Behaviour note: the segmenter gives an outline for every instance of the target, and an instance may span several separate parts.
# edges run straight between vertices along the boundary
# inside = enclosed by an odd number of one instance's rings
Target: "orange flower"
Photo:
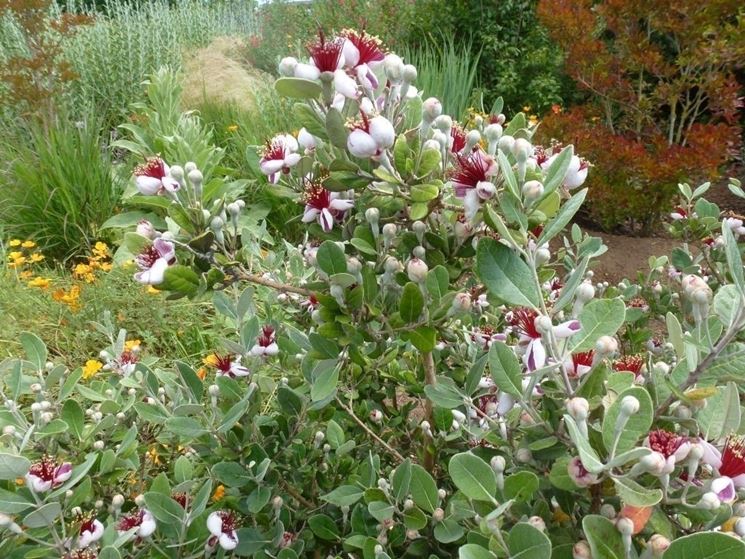
[[[224,496],[225,494],[225,487],[222,485],[218,485],[215,490],[211,498],[212,502],[217,502],[221,500]]]

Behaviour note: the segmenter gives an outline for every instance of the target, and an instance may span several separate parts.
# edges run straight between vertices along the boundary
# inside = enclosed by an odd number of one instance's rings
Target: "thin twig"
[[[345,405],[337,396],[336,401],[353,420],[369,435],[378,443],[386,449],[399,463],[403,463],[405,460],[403,456],[384,441],[361,420],[356,415],[350,406]]]

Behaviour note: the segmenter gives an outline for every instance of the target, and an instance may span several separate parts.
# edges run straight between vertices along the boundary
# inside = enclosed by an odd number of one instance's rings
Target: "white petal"
[[[334,73],[334,78],[333,83],[335,91],[343,95],[347,98],[354,99],[358,98],[358,92],[357,83],[343,70],[336,70]]]
[[[212,535],[216,536],[220,536],[222,533],[222,526],[223,522],[218,512],[212,512],[208,517],[206,523],[208,529]]]
[[[325,232],[330,232],[333,228],[334,218],[329,209],[325,208],[320,212],[319,222],[322,228]]]
[[[260,168],[262,172],[266,175],[271,175],[281,170],[284,166],[284,160],[274,159],[270,159],[268,160],[262,160],[260,163]]]
[[[162,182],[156,178],[145,176],[136,176],[136,185],[139,192],[144,195],[148,196],[157,194],[160,190],[162,186]]]
[[[295,152],[297,151],[299,146],[297,140],[292,134],[286,134],[282,136],[286,151]]]
[[[135,274],[135,279],[139,282],[148,285],[156,285],[162,283],[165,271],[168,267],[168,261],[162,258],[158,258],[150,269],[140,272]]]
[[[588,168],[584,168],[574,173],[567,173],[564,184],[569,189],[573,189],[577,188],[583,184],[587,177]]]
[[[713,445],[705,440],[701,439],[700,442],[704,450],[704,453],[702,457],[702,461],[718,470],[722,464],[722,456],[720,451]]]
[[[354,205],[354,201],[345,199],[341,199],[335,198],[337,199],[332,199],[329,205],[331,209],[341,211],[345,211],[352,208]]]
[[[481,206],[481,202],[476,189],[468,189],[466,194],[464,198],[464,211],[466,219],[470,222],[475,217]]]
[[[161,238],[157,238],[153,243],[155,249],[161,257],[168,261],[172,260],[175,256],[175,247],[173,243],[165,240]]]
[[[380,148],[384,148],[391,147],[395,141],[395,131],[393,126],[389,120],[381,116],[377,116],[370,120],[369,129],[369,134],[375,141]]]
[[[331,105],[334,108],[339,111],[343,111],[346,101],[346,97],[340,93],[335,93]]]
[[[311,223],[319,216],[320,212],[319,210],[310,206],[306,206],[303,217],[301,221],[305,223]]]
[[[567,338],[575,334],[579,331],[581,326],[578,320],[574,319],[574,320],[567,321],[558,325],[553,328],[553,332],[554,336],[560,339]]]
[[[371,157],[377,153],[378,147],[377,143],[368,133],[360,129],[355,129],[349,134],[347,141],[347,148],[354,157],[367,158]]]
[[[307,79],[311,80],[315,80],[319,79],[320,75],[320,71],[315,66],[308,64],[302,63],[298,63],[294,69],[294,73],[295,77]]]
[[[718,496],[720,500],[726,503],[734,500],[736,496],[736,492],[733,480],[726,476],[722,476],[713,480],[711,484],[711,490]]]
[[[498,399],[497,412],[500,415],[504,415],[511,410],[514,406],[515,401],[513,396],[505,392],[501,392]]]
[[[181,186],[177,180],[169,176],[165,176],[162,180],[163,187],[170,192],[174,192],[178,191],[181,187]]]
[[[273,342],[268,346],[265,347],[264,352],[267,355],[273,356],[278,354],[279,350],[277,344]]]
[[[313,149],[317,147],[317,139],[304,128],[304,127],[300,129],[298,136],[298,141],[299,145],[306,149]]]
[[[360,102],[360,111],[366,115],[370,116],[375,113],[375,108],[371,100],[367,97],[363,97]]]
[[[292,167],[296,165],[300,161],[302,156],[298,153],[291,153],[286,155],[284,161],[284,167]]]
[[[740,474],[740,475],[733,477],[732,480],[735,486],[735,487],[740,488],[745,487],[745,474]]]
[[[342,49],[342,53],[344,57],[345,65],[351,68],[357,66],[360,58],[360,54],[359,50],[352,42],[347,39],[345,39]]]
[[[222,533],[218,536],[218,540],[220,545],[223,549],[228,551],[232,550],[236,548],[238,543],[237,535],[234,531],[230,535]]]
[[[155,521],[153,517],[149,512],[145,509],[142,522],[137,532],[137,535],[142,538],[148,537],[155,531],[157,526]]]

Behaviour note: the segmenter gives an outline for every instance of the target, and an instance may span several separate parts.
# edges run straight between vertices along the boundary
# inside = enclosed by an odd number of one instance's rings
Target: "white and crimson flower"
[[[222,376],[227,376],[231,378],[250,376],[250,371],[245,367],[241,365],[240,357],[234,359],[234,356],[230,354],[221,355],[214,353],[205,358],[203,362],[208,365],[214,367],[217,371],[217,375]]]
[[[366,88],[372,90],[377,89],[379,82],[373,70],[384,61],[385,55],[381,47],[381,41],[376,37],[354,30],[346,29],[340,34],[343,41],[342,53],[345,66],[355,71],[358,81]]]
[[[320,73],[327,72],[334,72],[342,67],[344,63],[344,59],[342,52],[344,40],[340,38],[336,38],[330,41],[327,40],[323,31],[319,30],[319,37],[318,41],[308,44],[307,49],[311,59],[312,65],[316,67]]]
[[[211,536],[208,541],[208,544],[213,547],[218,543],[225,550],[229,551],[235,549],[238,544],[238,538],[236,530],[237,524],[237,519],[232,511],[224,511],[220,510],[211,513],[208,517],[206,523]]]
[[[170,167],[159,157],[152,157],[147,159],[145,163],[136,167],[134,171],[136,185],[140,193],[144,195],[154,195],[161,194],[165,192],[175,192],[179,190],[180,186],[179,182],[170,175]]]
[[[587,487],[595,484],[598,482],[598,478],[596,474],[593,474],[586,470],[579,457],[573,457],[568,464],[567,469],[569,475],[576,485],[580,487]]]
[[[262,331],[255,344],[250,351],[251,355],[258,356],[273,356],[278,354],[279,350],[276,340],[276,333],[274,328],[269,325],[262,326]]]
[[[351,154],[360,158],[370,158],[379,157],[386,148],[390,148],[395,143],[395,129],[389,120],[382,116],[377,116],[369,119],[364,112],[361,115],[361,120],[354,122],[347,140],[347,147]]]
[[[591,370],[594,360],[594,353],[593,349],[588,351],[582,352],[572,354],[565,362],[565,368],[570,378],[579,378],[586,374]]]
[[[72,466],[70,462],[65,462],[58,464],[48,456],[43,456],[39,461],[31,465],[29,471],[25,476],[26,483],[34,492],[39,493],[48,491],[53,488],[57,487],[69,479],[72,473]]]
[[[303,200],[305,204],[304,214],[301,220],[305,223],[310,223],[316,220],[325,232],[330,232],[333,228],[335,221],[341,221],[346,211],[352,208],[355,203],[351,200],[340,198],[339,193],[330,191],[323,187],[319,181],[306,179]]]
[[[134,279],[139,282],[148,285],[156,285],[163,282],[165,272],[168,267],[176,262],[176,257],[174,244],[161,238],[157,238],[154,242],[135,258],[135,262],[140,271],[134,274]]]
[[[262,156],[259,164],[261,172],[268,177],[269,182],[275,184],[279,182],[280,172],[285,174],[289,173],[291,168],[297,164],[301,159],[301,155],[297,153],[299,148],[298,141],[291,134],[278,134],[268,141],[262,152]]]
[[[458,153],[454,154],[455,158],[455,166],[450,176],[450,181],[454,188],[456,197],[464,199],[465,215],[469,221],[476,215],[482,201],[490,199],[496,194],[496,188],[489,178],[497,173],[498,168],[494,160],[479,148],[471,153],[465,155]]]
[[[691,448],[688,438],[662,429],[658,429],[650,432],[643,444],[654,452],[658,453],[664,458],[665,464],[662,470],[662,474],[668,474],[672,472],[677,462],[684,460],[687,456]]]
[[[736,499],[736,490],[745,486],[745,437],[733,435],[727,438],[724,448],[721,452],[713,445],[702,439],[700,442],[704,448],[703,462],[707,463],[717,470],[719,476],[711,482],[711,489],[723,503],[731,503]]]
[[[564,181],[564,186],[570,190],[577,188],[583,184],[587,178],[589,167],[589,163],[585,160],[575,155],[573,155],[570,161]],[[560,153],[555,153],[540,163],[540,159],[537,159],[543,171],[546,171],[557,157]]]
[[[546,363],[546,350],[543,344],[542,337],[537,325],[538,319],[544,318],[536,310],[524,307],[520,307],[510,312],[506,318],[507,322],[516,329],[519,334],[518,349],[522,354],[522,360],[528,371],[532,371],[542,368]],[[552,336],[558,339],[568,338],[578,332],[580,328],[579,320],[573,319],[551,327]]]
[[[104,525],[98,520],[94,518],[93,514],[89,514],[81,517],[81,523],[77,542],[77,546],[81,548],[85,548],[97,541],[103,536],[104,530]]]
[[[683,220],[688,218],[688,213],[683,207],[677,206],[679,207],[674,208],[670,215],[671,219],[676,221]]]
[[[133,529],[137,528],[135,535],[140,538],[146,538],[153,534],[157,526],[156,522],[152,514],[146,508],[141,508],[122,517],[117,524],[117,530],[120,535]]]
[[[471,339],[486,350],[489,349],[494,341],[504,341],[508,338],[505,333],[496,332],[490,325],[483,325],[472,330],[471,335]]]

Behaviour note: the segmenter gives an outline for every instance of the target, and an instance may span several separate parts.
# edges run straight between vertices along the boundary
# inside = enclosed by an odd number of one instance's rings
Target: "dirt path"
[[[588,231],[591,235],[601,237],[608,247],[608,251],[596,260],[592,266],[597,281],[605,281],[616,283],[625,277],[636,281],[636,271],[648,271],[648,260],[650,256],[656,256],[669,255],[673,248],[680,245],[679,241],[662,237],[646,237],[642,238],[616,235],[593,231]]]

